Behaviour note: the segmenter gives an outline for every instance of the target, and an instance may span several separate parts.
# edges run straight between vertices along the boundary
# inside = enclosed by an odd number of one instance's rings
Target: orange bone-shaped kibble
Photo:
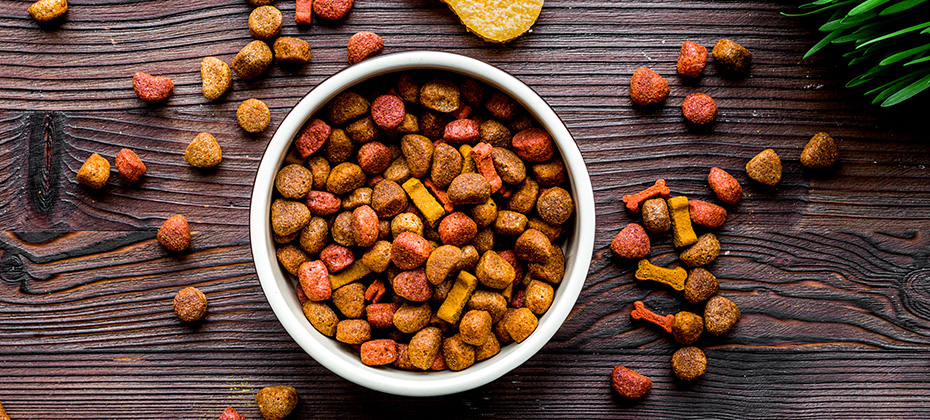
[[[654,185],[638,193],[631,195],[624,195],[622,200],[626,204],[626,208],[630,211],[635,213],[639,212],[642,203],[649,199],[658,197],[669,198],[670,196],[670,190],[666,185],[665,179],[660,179],[656,181]]]
[[[662,316],[655,313],[646,308],[643,302],[639,301],[634,301],[634,307],[635,307],[631,313],[632,318],[637,319],[642,319],[653,323],[664,329],[667,333],[671,333],[674,319],[674,315],[670,315]]]

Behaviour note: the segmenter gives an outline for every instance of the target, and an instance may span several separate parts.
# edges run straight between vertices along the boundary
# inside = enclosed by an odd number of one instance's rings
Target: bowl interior
[[[570,133],[549,106],[530,88],[502,70],[477,60],[455,54],[426,51],[418,51],[386,55],[367,60],[343,70],[321,83],[299,102],[280,125],[268,146],[259,166],[252,192],[250,214],[250,235],[253,257],[261,285],[276,316],[295,341],[313,358],[336,374],[365,387],[393,394],[413,396],[443,395],[468,390],[490,382],[518,366],[538,351],[556,332],[570,312],[584,283],[592,254],[595,223],[593,192],[583,159]],[[565,278],[556,289],[552,306],[540,319],[536,331],[523,342],[503,345],[499,354],[461,371],[421,372],[403,371],[389,367],[375,368],[363,365],[357,356],[340,343],[317,332],[303,314],[294,289],[295,279],[281,269],[276,259],[269,221],[274,176],[282,164],[293,139],[303,124],[337,94],[359,83],[381,75],[409,70],[426,70],[430,69],[459,73],[473,78],[501,91],[515,99],[552,135],[566,165],[572,195],[575,200],[574,234],[563,244],[566,261]]]

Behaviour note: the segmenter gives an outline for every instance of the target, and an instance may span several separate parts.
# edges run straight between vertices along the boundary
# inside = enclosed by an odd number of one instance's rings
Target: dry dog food
[[[667,81],[658,74],[650,69],[643,67],[639,67],[634,73],[631,79],[630,86],[630,97],[634,104],[642,106],[647,106],[657,104],[663,101],[668,97],[670,90]]]
[[[269,107],[262,101],[257,99],[251,98],[242,102],[238,107],[236,115],[239,126],[246,131],[250,133],[258,133],[265,130],[270,123],[271,117]]]
[[[154,76],[141,72],[137,72],[132,76],[133,88],[137,96],[144,101],[149,102],[159,102],[165,100],[172,94],[174,87],[174,83],[170,78],[159,76]]]
[[[707,49],[703,46],[690,41],[685,41],[682,45],[677,62],[677,70],[678,74],[689,77],[698,77],[704,70],[708,57]]]
[[[273,6],[269,5],[266,5],[255,8],[250,14],[248,20],[248,25],[251,35],[260,40],[267,40],[276,37],[280,32],[283,21],[283,16],[280,10]]]
[[[313,0],[296,0],[295,17],[295,23],[299,25],[310,25],[312,21],[313,8]]]
[[[312,6],[314,14],[325,20],[335,20],[342,19],[352,8],[354,0],[314,0]]]
[[[63,15],[67,12],[68,6],[67,0],[39,0],[31,5],[27,10],[33,19],[39,22],[49,22]]]
[[[186,218],[182,215],[178,214],[166,220],[157,232],[157,242],[170,251],[180,252],[188,249],[191,239],[191,232]]]
[[[707,365],[707,360],[702,350],[696,347],[683,347],[675,352],[672,357],[671,363],[673,371],[678,378],[685,381],[689,381],[694,380],[700,377],[705,373]]]
[[[800,161],[803,166],[812,169],[824,169],[834,166],[838,160],[838,148],[835,140],[828,134],[824,132],[819,132],[813,136],[804,148],[800,156]]]
[[[727,214],[724,208],[708,202],[699,200],[688,200],[689,212],[692,222],[699,225],[711,228],[715,228],[719,227],[725,223]]]
[[[284,269],[295,276],[305,316],[317,331],[347,345],[367,365],[419,370],[460,370],[498,354],[503,344],[526,341],[552,304],[565,272],[566,257],[559,246],[576,211],[565,168],[551,135],[538,127],[513,100],[473,80],[433,72],[406,74],[363,83],[333,98],[296,137],[294,147],[276,177],[270,221],[278,259]]]
[[[350,65],[355,64],[364,60],[381,52],[384,46],[383,39],[378,35],[374,33],[366,31],[355,33],[350,39],[347,46],[347,58]],[[319,1],[314,1],[314,8],[321,2]],[[348,0],[351,6],[351,0]],[[341,1],[348,1],[346,0],[338,0]]]
[[[682,106],[682,112],[685,118],[692,123],[698,125],[703,125],[711,122],[717,117],[717,106],[715,102],[710,96],[703,93],[691,93],[685,97]]]
[[[750,68],[752,58],[752,54],[745,48],[735,42],[728,39],[720,39],[713,48],[712,53],[716,63],[726,72],[736,75],[742,75],[748,72]]]
[[[645,230],[651,233],[657,233],[666,232],[671,229],[671,218],[666,200],[662,198],[653,198],[643,202],[642,206],[642,210],[643,223]]]
[[[631,317],[635,319],[641,319],[655,324],[667,332],[672,334],[675,339],[680,343],[686,345],[692,344],[698,340],[703,332],[704,326],[702,318],[694,313],[682,311],[674,315],[669,315],[661,316],[650,310],[640,300],[634,303],[634,309],[631,313]]]
[[[232,71],[226,63],[215,57],[205,57],[201,63],[202,92],[205,98],[212,101],[220,97],[228,90],[232,83]]]
[[[667,199],[671,218],[671,225],[673,236],[673,242],[676,247],[688,246],[697,242],[697,237],[691,224],[690,210],[687,197],[683,196],[679,196]]]
[[[207,309],[207,300],[204,294],[199,290],[193,287],[187,287],[180,290],[173,299],[173,308],[178,318],[185,322],[194,322],[200,320],[205,316]]]
[[[611,383],[614,390],[623,398],[633,400],[644,397],[652,387],[652,383],[651,379],[625,367],[618,365],[611,371]]]
[[[283,36],[276,39],[273,44],[274,58],[282,63],[294,65],[308,63],[311,59],[311,49],[309,43],[299,38]]]
[[[719,168],[712,167],[708,175],[708,184],[710,188],[719,199],[724,202],[730,204],[735,204],[741,199],[743,194],[741,186],[735,178],[725,171]]]
[[[97,153],[93,153],[84,163],[79,170],[77,174],[77,181],[82,184],[94,189],[99,189],[103,187],[109,178],[110,172],[110,165],[108,161]]]
[[[487,41],[501,43],[507,42],[521,35],[530,29],[540,14],[543,6],[543,0],[518,0],[502,2],[484,0],[480,1],[464,0],[444,0],[469,31]]]
[[[730,331],[738,321],[741,315],[739,308],[733,302],[726,298],[719,296],[714,296],[706,303],[704,314],[705,328],[707,332],[713,335],[721,335]]]
[[[653,281],[665,284],[676,290],[680,291],[684,290],[687,273],[685,269],[678,267],[671,269],[656,266],[645,259],[641,259],[638,264],[638,268],[635,273],[635,277],[639,280],[647,281],[645,280]]]
[[[119,173],[130,182],[137,182],[145,173],[147,169],[146,167],[139,157],[130,149],[122,148],[114,160]]]
[[[613,240],[610,247],[614,254],[618,257],[626,259],[640,259],[648,256],[650,249],[650,241],[646,232],[643,227],[634,223],[630,223],[619,232]]]
[[[668,198],[670,197],[670,190],[666,185],[665,179],[658,179],[654,185],[638,193],[631,195],[624,195],[622,199],[629,211],[636,213],[640,211],[640,206],[647,200],[652,199],[657,197]]]
[[[205,132],[201,132],[194,138],[185,150],[185,159],[191,166],[203,168],[217,166],[222,160],[222,151],[217,141],[213,135]]]
[[[715,260],[719,254],[720,249],[720,245],[715,235],[711,233],[706,233],[699,237],[697,241],[690,248],[680,253],[680,258],[684,263],[690,267],[696,267],[706,265]]]
[[[765,149],[746,163],[746,172],[749,177],[759,183],[770,186],[775,186],[780,182],[782,175],[782,166],[780,158],[773,149]]]
[[[232,407],[227,407],[220,416],[218,420],[246,420]]]
[[[702,268],[694,268],[688,275],[685,285],[684,292],[685,299],[692,303],[696,304],[706,301],[718,292],[719,288],[719,282],[713,274]]]
[[[231,66],[233,71],[242,79],[250,79],[256,77],[265,72],[273,59],[273,55],[272,51],[264,41],[255,40],[243,47],[235,56]]]
[[[283,420],[296,408],[298,400],[298,394],[295,388],[288,386],[275,386],[261,389],[256,395],[256,404],[262,416],[266,420]]]

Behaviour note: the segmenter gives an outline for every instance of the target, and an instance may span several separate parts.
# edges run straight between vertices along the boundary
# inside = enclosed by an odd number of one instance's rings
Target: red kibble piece
[[[412,302],[426,302],[432,295],[433,290],[426,277],[425,269],[421,268],[420,269],[407,271],[402,272],[395,277],[392,282],[392,288],[397,295]]]
[[[674,321],[674,315],[661,316],[647,309],[641,301],[635,301],[634,304],[635,309],[631,313],[632,318],[637,319],[642,319],[655,324],[662,328],[668,333],[672,333],[672,325]]]
[[[708,95],[701,93],[693,93],[686,96],[682,105],[682,111],[685,118],[694,124],[701,125],[712,122],[716,118],[717,112],[717,107],[715,101]]]
[[[656,104],[665,100],[668,96],[670,91],[667,81],[655,72],[645,67],[640,67],[634,73],[631,79],[630,86],[630,92],[631,100],[637,105],[644,106]]]
[[[357,33],[350,38],[347,49],[347,56],[349,64],[355,64],[363,60],[379,53],[383,48],[383,39],[378,35],[371,32],[363,31]]]
[[[315,215],[322,216],[328,216],[334,214],[340,210],[342,203],[341,199],[337,196],[331,193],[323,191],[310,191],[305,199],[305,203],[310,212]]]
[[[451,213],[454,211],[454,207],[449,199],[446,191],[438,187],[433,183],[431,179],[428,178],[423,181],[424,186],[426,186],[436,198],[443,207],[446,213]]]
[[[425,263],[431,252],[431,248],[428,241],[421,236],[411,232],[403,232],[392,241],[391,260],[400,270],[410,270],[418,267]]]
[[[458,109],[450,114],[457,119],[463,119],[468,118],[472,111],[471,107],[470,107],[464,103],[461,103],[459,109]]]
[[[337,20],[343,18],[349,11],[352,8],[354,0],[313,0],[312,5],[313,13],[325,20]]]
[[[147,168],[138,156],[130,149],[122,148],[115,158],[115,163],[120,174],[130,182],[137,182],[146,172]]]
[[[476,121],[469,119],[459,119],[446,124],[444,131],[444,139],[449,142],[455,144],[472,144],[478,141],[479,137],[479,125]]]
[[[493,148],[490,144],[482,142],[473,147],[470,154],[474,161],[479,172],[491,186],[491,193],[495,193],[502,188],[503,182],[501,178],[497,173],[493,163],[492,154]]]
[[[312,15],[313,0],[296,0],[295,23],[299,25],[311,25]]]
[[[514,136],[512,140],[512,145],[515,153],[522,159],[531,162],[539,163],[550,160],[554,154],[554,148],[551,136],[544,130],[537,128],[530,128],[521,131]]]
[[[352,228],[356,245],[362,247],[370,247],[377,241],[379,233],[379,219],[377,214],[369,205],[362,205],[353,210],[352,217]]]
[[[381,142],[373,141],[364,144],[359,148],[357,156],[358,160],[358,164],[366,174],[377,174],[383,172],[391,164],[391,153],[389,148]],[[377,176],[378,180],[383,179],[383,177]],[[368,182],[372,186],[377,183]]]
[[[741,199],[743,194],[741,186],[735,178],[725,171],[716,167],[710,169],[708,177],[708,183],[711,189],[720,200],[729,204],[735,204]]]
[[[380,95],[371,104],[371,115],[377,125],[386,130],[391,130],[397,128],[403,121],[405,113],[405,107],[402,99],[396,95]]]
[[[708,57],[707,49],[703,46],[690,41],[685,41],[682,45],[679,57],[677,61],[677,72],[683,76],[692,77],[697,77],[704,71]]]
[[[373,303],[365,307],[366,315],[369,324],[374,328],[391,328],[394,326],[393,321],[393,315],[398,307],[396,303]]]
[[[190,245],[191,237],[190,229],[187,221],[184,216],[179,214],[167,219],[160,228],[157,234],[157,240],[162,246],[171,251],[179,252],[188,249]]]
[[[246,420],[232,407],[227,407],[221,415],[218,420]]]
[[[295,147],[302,158],[306,159],[320,148],[331,134],[331,127],[323,121],[319,119],[314,119],[301,131],[295,143]]]
[[[343,270],[355,261],[355,257],[353,253],[349,248],[336,244],[330,244],[320,251],[319,258],[326,266],[330,273],[334,273]]]
[[[509,121],[515,116],[517,109],[517,103],[510,97],[499,92],[496,92],[490,96],[485,105],[486,110],[493,116],[498,119],[505,121]]]
[[[364,296],[365,300],[369,301],[373,303],[379,303],[383,297],[386,291],[385,285],[383,281],[379,279],[375,279],[369,286],[366,290]]]
[[[363,364],[370,366],[378,366],[392,363],[397,359],[396,344],[392,339],[377,339],[368,341],[362,344],[360,350],[360,357]]]
[[[301,305],[302,305],[310,300],[309,299],[298,282],[298,283],[295,288],[296,294],[298,300]]]
[[[513,307],[518,309],[523,307],[524,305],[525,294],[525,290],[521,289],[514,291],[513,296],[512,295],[510,302]]]
[[[699,225],[711,228],[716,228],[724,224],[726,220],[727,214],[726,210],[722,207],[705,201],[697,200],[688,200],[690,217],[692,221]]]
[[[298,269],[298,278],[300,286],[309,300],[314,301],[321,301],[329,299],[332,293],[332,287],[329,278],[329,272],[323,261],[315,260],[317,261],[309,261],[302,263]]]
[[[639,259],[648,256],[651,246],[650,240],[644,228],[638,224],[634,223],[630,223],[618,233],[612,242],[610,247],[613,253],[618,257],[628,259]]]
[[[459,247],[466,245],[472,241],[476,235],[478,230],[477,225],[469,216],[462,212],[454,212],[443,218],[438,227],[438,233],[443,244]]]
[[[132,76],[133,88],[137,96],[144,101],[149,102],[158,102],[166,99],[173,93],[174,84],[172,80],[166,77],[158,76],[154,76],[141,72],[137,72]]]
[[[621,397],[628,399],[638,399],[643,397],[651,389],[652,385],[651,379],[627,368],[623,366],[617,366],[612,370],[611,377],[611,382],[614,389]]]
[[[624,195],[622,200],[626,204],[626,208],[630,211],[635,213],[639,212],[642,203],[649,199],[658,197],[669,198],[670,196],[670,190],[666,185],[665,179],[658,179],[654,185],[638,193],[631,195]]]

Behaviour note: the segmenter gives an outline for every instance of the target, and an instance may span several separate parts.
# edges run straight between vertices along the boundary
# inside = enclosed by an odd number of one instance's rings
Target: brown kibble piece
[[[411,364],[421,369],[426,370],[430,368],[436,358],[440,353],[442,342],[442,333],[440,329],[435,327],[427,327],[419,331],[411,338],[410,343],[407,349]]]
[[[364,315],[365,301],[364,296],[365,290],[365,286],[357,281],[340,287],[332,292],[332,301],[335,307],[347,318],[360,318]]]
[[[28,9],[28,13],[32,16],[33,19],[39,22],[49,22],[65,14],[68,9],[68,4],[66,0],[39,0],[31,5]],[[2,412],[2,408],[0,408],[0,412]]]
[[[241,79],[250,79],[256,77],[265,72],[273,59],[273,55],[272,51],[264,41],[256,40],[251,42],[241,49],[234,58],[231,68]]]
[[[361,344],[364,342],[369,340],[371,336],[371,326],[367,321],[360,319],[347,319],[338,322],[336,326],[336,331],[335,336],[338,341],[348,344]]]
[[[345,127],[345,131],[352,140],[356,143],[365,143],[377,139],[380,134],[380,130],[371,116],[366,116],[351,123]]]
[[[667,81],[658,74],[650,69],[643,67],[639,67],[634,73],[631,79],[630,86],[630,96],[635,105],[646,106],[656,104],[665,100],[668,96],[670,91]]]
[[[706,301],[718,292],[719,288],[719,282],[713,274],[702,268],[695,268],[689,274],[685,284],[684,293],[685,299],[692,303],[696,304]]]
[[[614,254],[618,257],[626,259],[639,259],[648,256],[651,246],[650,240],[645,230],[638,224],[634,223],[630,223],[619,232],[613,240],[610,247]]]
[[[275,180],[275,186],[277,190],[284,198],[291,199],[300,199],[306,197],[313,185],[313,176],[310,170],[301,165],[294,164],[283,167],[276,175]]]
[[[481,257],[475,269],[475,274],[482,285],[492,289],[504,289],[513,283],[516,273],[512,265],[501,257],[497,252],[491,250],[485,252]]]
[[[682,113],[687,120],[697,125],[703,125],[712,122],[717,117],[717,106],[715,102],[710,96],[703,93],[691,93],[685,97],[682,106]]]
[[[491,187],[483,175],[473,173],[464,173],[453,179],[447,191],[448,197],[454,206],[486,203],[491,194]]]
[[[782,166],[780,158],[773,149],[765,149],[749,161],[746,165],[746,171],[748,176],[752,179],[762,184],[770,186],[775,186],[780,182],[782,175]]]
[[[498,147],[494,147],[491,154],[493,164],[496,171],[500,176],[504,183],[514,185],[522,183],[526,178],[527,173],[525,164],[517,154],[510,150]]]
[[[707,332],[713,335],[721,335],[730,331],[740,319],[741,315],[739,308],[730,300],[721,296],[714,296],[706,303],[704,314],[705,328]]]
[[[141,72],[136,72],[133,76],[132,82],[134,90],[137,96],[144,101],[149,102],[159,102],[168,98],[173,93],[174,84],[172,80],[166,77],[158,76],[154,76]]]
[[[201,62],[200,70],[202,81],[202,92],[205,98],[212,101],[220,97],[228,90],[232,83],[232,72],[229,66],[221,60],[215,57],[205,57]]]
[[[295,388],[288,386],[263,387],[256,395],[256,404],[262,416],[266,420],[282,420],[286,417],[296,408],[298,400],[298,395]]]
[[[302,308],[305,316],[314,328],[322,334],[329,337],[333,337],[336,332],[336,326],[339,321],[338,317],[332,309],[327,304],[320,302],[314,302],[310,301],[303,304]]]
[[[489,334],[488,338],[484,344],[476,347],[475,360],[478,361],[485,360],[496,355],[500,352],[501,347],[500,343],[495,334]]]
[[[432,181],[437,187],[444,188],[449,186],[456,176],[462,174],[463,160],[462,155],[453,147],[444,143],[440,143],[435,146],[432,158],[432,165],[430,173]]]
[[[507,316],[503,322],[506,322],[505,328],[510,337],[517,342],[522,342],[531,335],[538,325],[538,319],[529,308],[523,307],[514,310],[508,318]]]
[[[623,398],[632,400],[642,398],[651,389],[652,385],[651,379],[627,368],[623,366],[618,365],[611,371],[611,383],[614,390]]]
[[[532,280],[527,286],[525,290],[524,301],[524,306],[529,309],[535,314],[540,316],[546,312],[552,304],[554,297],[554,288],[549,284],[536,280]]]
[[[742,75],[748,73],[751,64],[752,54],[745,48],[733,41],[726,39],[720,39],[713,48],[712,54],[716,62],[725,72],[736,75]]]
[[[670,189],[668,188],[664,179],[658,179],[654,185],[638,193],[631,195],[624,195],[622,201],[625,203],[627,210],[636,213],[640,211],[640,207],[646,200],[658,197],[666,198],[670,198]]]
[[[327,180],[327,190],[334,194],[340,195],[348,193],[356,189],[361,187],[365,184],[366,176],[360,167],[356,164],[349,162],[345,162],[338,165],[331,170],[329,178]]]
[[[474,364],[475,358],[475,350],[474,346],[468,344],[463,341],[460,334],[445,338],[442,345],[442,354],[448,368],[453,371],[460,371]]]
[[[510,131],[506,126],[495,120],[486,120],[479,125],[479,141],[490,144],[494,147],[501,147],[512,148],[512,136]]]
[[[137,182],[146,171],[146,167],[139,157],[130,149],[122,148],[116,157],[115,161],[117,169],[122,176],[131,182]]]
[[[433,143],[426,137],[416,134],[410,134],[403,137],[400,144],[402,152],[406,160],[411,176],[418,178],[426,176],[429,172],[432,161],[434,150]]]
[[[715,235],[711,233],[707,233],[699,237],[695,244],[680,254],[680,258],[684,263],[690,267],[696,267],[706,265],[715,260],[719,254],[720,249],[720,245]]]
[[[371,32],[364,31],[354,34],[350,39],[347,48],[347,58],[350,65],[355,64],[364,60],[381,52],[384,46],[383,39],[378,35]],[[319,0],[314,0],[315,7]],[[338,1],[347,1],[345,0],[335,0]]]
[[[182,215],[178,214],[166,220],[160,228],[157,234],[157,241],[164,247],[170,251],[180,252],[188,249],[191,239],[190,229],[186,218]]]
[[[464,314],[459,324],[460,337],[463,342],[470,345],[479,346],[483,345],[491,335],[492,321],[490,314],[482,310],[471,310]]]
[[[309,222],[311,218],[311,214],[306,205],[300,202],[281,199],[277,199],[272,203],[271,210],[271,221],[272,227],[275,233],[281,236],[286,236],[299,231],[305,227]]]
[[[678,74],[689,77],[698,77],[704,70],[708,57],[707,49],[703,46],[691,41],[685,41],[682,45],[677,62],[677,70]]]
[[[725,209],[717,205],[707,202],[699,200],[689,200],[689,213],[692,221],[699,225],[711,228],[715,228],[720,226],[726,222],[727,213]]]
[[[574,212],[574,202],[569,192],[560,187],[552,187],[542,192],[537,199],[536,209],[542,219],[549,224],[558,225],[565,223]]]
[[[666,232],[671,229],[671,221],[667,203],[664,198],[653,198],[645,201],[642,205],[642,210],[643,224],[647,232],[655,233]]]
[[[248,20],[248,27],[253,37],[262,40],[267,40],[276,37],[280,32],[283,20],[282,12],[275,7],[270,5],[265,5],[255,8],[250,14]]]
[[[394,326],[400,331],[407,334],[411,334],[421,330],[427,326],[431,318],[432,312],[428,303],[420,303],[418,304],[406,302],[394,313],[393,320]]]
[[[276,251],[276,256],[280,264],[284,267],[286,271],[292,275],[297,276],[299,275],[299,267],[305,262],[309,261],[309,257],[302,251],[293,244],[289,244],[279,248]]]
[[[219,165],[222,160],[222,151],[219,144],[213,135],[205,132],[202,132],[197,134],[185,150],[185,160],[192,166],[202,168],[213,167]]]
[[[407,194],[400,185],[390,179],[385,179],[375,184],[372,193],[371,206],[380,217],[386,218],[395,216],[407,208],[408,204]]]
[[[730,204],[735,204],[741,199],[743,194],[741,186],[735,178],[725,171],[716,167],[712,167],[708,175],[708,183],[710,188],[721,201]]]
[[[552,161],[533,165],[531,169],[533,177],[539,184],[541,186],[547,188],[561,185],[565,183],[567,178],[564,162],[560,159],[553,159]]]
[[[546,263],[551,254],[551,241],[541,232],[535,229],[527,229],[524,233],[520,235],[514,245],[514,252],[518,258],[525,261],[541,263]]]
[[[552,244],[550,248],[550,255],[545,264],[531,262],[527,264],[529,272],[534,278],[548,282],[552,284],[557,284],[561,282],[565,274],[565,260],[563,251],[558,245]],[[518,272],[518,278],[520,277]]]
[[[672,326],[672,333],[676,341],[684,345],[690,345],[698,340],[704,329],[703,319],[699,315],[686,311],[682,311],[675,314]]]
[[[458,87],[453,83],[447,80],[435,79],[424,84],[420,90],[420,103],[427,108],[444,113],[450,113],[456,110],[460,107],[460,93]]]
[[[804,148],[800,156],[800,161],[803,166],[812,169],[825,169],[834,166],[838,160],[838,149],[836,141],[828,134],[824,132],[819,132],[813,136]]]
[[[508,210],[504,210],[499,212],[494,224],[494,230],[499,234],[513,236],[522,234],[526,229],[528,218],[524,214]]]
[[[180,290],[174,298],[173,303],[174,310],[179,319],[185,322],[194,322],[200,320],[205,316],[207,309],[207,300],[204,294],[199,290],[193,287],[187,287]]]
[[[99,189],[103,187],[109,178],[110,172],[110,164],[105,158],[94,152],[84,163],[79,170],[76,177],[78,182],[93,189]]]
[[[526,178],[517,188],[508,201],[507,205],[507,209],[513,211],[524,214],[530,213],[535,207],[540,188],[537,182],[530,178]]]
[[[702,376],[706,372],[707,361],[706,357],[700,349],[696,347],[684,347],[674,352],[671,362],[673,371],[678,378],[682,380],[688,381],[696,379]]]
[[[314,14],[325,20],[338,20],[343,18],[353,6],[354,0],[314,0],[312,6]]]
[[[309,43],[301,39],[294,37],[283,36],[276,39],[273,44],[274,55],[275,59],[282,63],[291,64],[303,64],[311,61],[311,49]]]
[[[510,121],[514,117],[518,110],[519,105],[510,97],[500,92],[493,92],[485,103],[485,109],[495,118],[504,121]]]
[[[492,323],[496,323],[501,320],[507,308],[507,301],[501,293],[484,290],[476,290],[468,300],[467,305],[469,309],[476,310],[487,311],[491,317]]]
[[[239,126],[249,133],[258,133],[265,130],[270,123],[271,117],[269,107],[262,101],[257,99],[251,98],[242,102],[238,107],[236,115]]]
[[[332,123],[340,125],[356,119],[368,113],[370,109],[370,102],[359,93],[351,92],[345,92],[335,97],[327,106],[329,119]]]

